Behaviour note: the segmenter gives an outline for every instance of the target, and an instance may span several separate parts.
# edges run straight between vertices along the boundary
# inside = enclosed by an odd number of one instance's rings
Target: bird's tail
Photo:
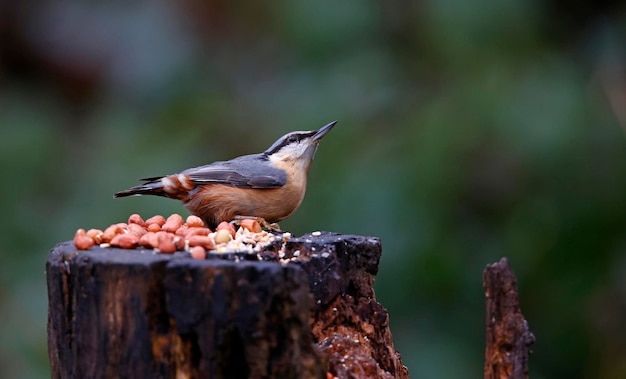
[[[162,196],[167,197],[168,196],[164,190],[164,186],[161,178],[157,178],[159,179],[154,179],[146,183],[129,188],[129,189],[118,192],[114,195],[114,198],[143,195],[151,195]]]

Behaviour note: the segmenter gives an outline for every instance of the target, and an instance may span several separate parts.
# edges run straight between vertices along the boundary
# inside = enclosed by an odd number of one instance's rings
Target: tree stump
[[[375,238],[324,233],[275,242],[259,254],[238,253],[210,254],[207,260],[192,260],[187,253],[155,254],[151,250],[139,249],[127,250],[96,247],[86,251],[77,251],[71,242],[59,244],[49,253],[46,267],[49,296],[48,345],[52,378],[198,378],[327,378],[327,372],[340,378],[392,377],[408,378],[408,374],[392,344],[387,312],[375,299],[372,287],[381,253],[380,241]]]
[[[483,282],[486,298],[486,344],[484,374],[484,379],[528,379],[528,359],[530,352],[530,347],[535,341],[534,335],[530,332],[528,324],[520,310],[516,278],[506,258],[502,258],[499,262],[487,266],[483,273]]]

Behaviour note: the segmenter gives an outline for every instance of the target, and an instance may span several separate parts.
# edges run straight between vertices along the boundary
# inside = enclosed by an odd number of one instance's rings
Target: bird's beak
[[[312,137],[313,141],[318,141],[322,139],[322,137],[328,133],[334,126],[337,122],[338,121],[334,121],[324,126],[318,130],[317,131]]]

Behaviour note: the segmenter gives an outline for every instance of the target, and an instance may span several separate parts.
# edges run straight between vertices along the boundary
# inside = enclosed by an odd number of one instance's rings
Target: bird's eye
[[[297,140],[299,140],[297,135],[291,135],[290,137],[289,135],[288,142],[290,143],[294,143],[299,141]]]

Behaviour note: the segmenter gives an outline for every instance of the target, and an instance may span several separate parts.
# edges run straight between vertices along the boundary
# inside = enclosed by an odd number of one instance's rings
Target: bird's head
[[[313,159],[318,146],[323,136],[326,135],[338,121],[334,121],[317,130],[311,131],[294,131],[283,136],[271,145],[263,154],[273,161],[290,162],[294,164],[299,163],[307,167]]]

